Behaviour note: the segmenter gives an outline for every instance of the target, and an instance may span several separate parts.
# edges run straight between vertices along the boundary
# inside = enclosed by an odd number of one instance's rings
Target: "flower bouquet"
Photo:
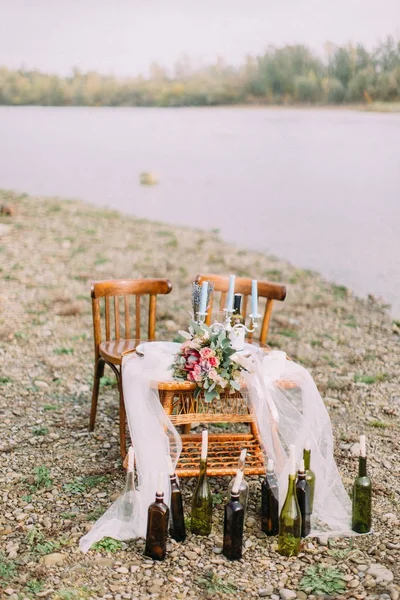
[[[232,393],[241,389],[242,370],[249,370],[242,358],[232,346],[225,330],[221,330],[191,321],[188,332],[182,331],[178,332],[185,338],[180,350],[176,355],[172,366],[174,378],[179,381],[189,381],[196,384],[195,397],[203,390],[205,399],[208,402],[220,397],[220,392]]]

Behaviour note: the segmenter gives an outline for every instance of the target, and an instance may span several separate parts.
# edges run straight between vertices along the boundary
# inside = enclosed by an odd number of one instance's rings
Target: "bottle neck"
[[[201,459],[200,462],[200,470],[199,477],[203,477],[206,475],[207,469],[207,459]]]
[[[162,493],[158,493],[158,492],[156,493],[155,502],[160,504],[163,503],[164,499],[164,494]]]
[[[299,470],[298,475],[298,481],[306,480],[306,473],[304,472],[300,472]]]
[[[311,459],[311,450],[304,450],[303,454],[305,469],[308,470],[310,469]]]
[[[292,474],[289,474],[288,483],[288,494],[290,493],[294,493],[295,484],[296,480],[296,475]]]
[[[366,463],[367,465],[367,461],[366,457],[361,457],[360,455],[359,460],[359,477],[363,477],[367,475],[367,468]]]
[[[231,499],[232,503],[234,501],[239,501],[239,493],[235,493],[231,492]]]

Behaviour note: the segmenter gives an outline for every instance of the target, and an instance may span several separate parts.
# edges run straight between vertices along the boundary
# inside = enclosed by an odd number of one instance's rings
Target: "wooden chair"
[[[120,452],[123,459],[126,454],[126,416],[123,396],[121,374],[122,353],[134,349],[141,340],[141,322],[147,320],[147,340],[155,340],[156,310],[157,294],[167,294],[171,292],[172,286],[168,279],[133,279],[129,280],[113,280],[92,282],[91,289],[94,335],[95,360],[94,365],[94,379],[89,428],[89,432],[94,430],[97,408],[100,380],[104,373],[105,363],[112,369],[116,377],[119,391],[119,412]],[[135,303],[134,338],[131,337],[131,330],[130,307]],[[148,308],[142,311],[142,296],[149,296]],[[103,336],[102,333],[102,315],[104,319]],[[134,296],[134,303],[130,301],[130,296]],[[101,307],[100,299],[104,299]]]
[[[248,393],[246,389],[230,394],[221,394],[219,399],[215,399],[211,402],[205,402],[202,392],[195,399],[194,394],[196,384],[188,382],[161,382],[157,384],[161,402],[166,412],[175,426],[181,426],[184,431],[187,425],[202,423],[209,427],[223,423],[225,428],[228,424],[241,424],[243,432],[209,433],[208,440],[208,454],[207,475],[212,476],[220,476],[235,475],[239,456],[242,449],[247,448],[245,468],[245,473],[249,475],[258,475],[265,474],[265,458],[255,417],[249,407],[248,398]],[[187,477],[198,476],[201,451],[202,437],[199,433],[185,433],[181,434],[182,444],[182,450],[178,463],[176,471],[179,477]]]
[[[258,341],[261,345],[265,345],[268,333],[274,300],[283,301],[286,296],[286,288],[282,285],[265,281],[258,281],[258,285],[259,311],[262,315],[261,325],[255,332],[259,332]],[[227,293],[229,288],[229,276],[224,276],[213,274],[198,274],[195,281],[201,284],[204,280],[214,283],[214,289],[211,295],[209,308],[206,320],[206,325],[211,325],[212,321],[212,311],[216,293],[220,293],[218,309],[221,312],[226,306]],[[252,310],[248,310],[249,300],[251,306],[251,296],[252,280],[249,278],[236,277],[235,282],[235,293],[243,294],[242,311],[244,318]],[[254,341],[252,333],[248,333],[247,341],[251,342]],[[262,313],[263,303],[264,305],[264,312]]]

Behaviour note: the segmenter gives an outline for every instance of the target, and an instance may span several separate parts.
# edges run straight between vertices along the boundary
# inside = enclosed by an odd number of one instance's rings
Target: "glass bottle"
[[[266,476],[261,487],[261,530],[269,536],[279,535],[279,491],[277,479],[274,470],[273,459],[268,459]]]
[[[242,556],[243,537],[244,517],[244,509],[239,498],[239,492],[240,484],[243,474],[239,469],[238,471],[232,489],[230,500],[225,506],[224,517],[223,550],[223,554],[230,560],[239,560]]]
[[[246,516],[247,507],[248,503],[249,491],[249,487],[247,482],[244,478],[245,461],[247,452],[247,450],[243,449],[239,457],[238,461],[238,465],[237,469],[243,473],[239,489],[239,501],[243,507],[245,516]],[[232,492],[233,485],[237,477],[234,477],[229,484],[228,489],[228,497],[230,497]]]
[[[310,441],[306,439],[303,453],[303,457],[305,465],[306,473],[306,478],[308,483],[310,487],[310,511],[312,514],[313,510],[315,488],[315,473],[311,469],[311,448]]]
[[[155,502],[150,505],[148,509],[148,516],[146,538],[146,542],[144,554],[149,557],[155,560],[164,560],[166,555],[166,543],[168,531],[169,513],[169,508],[164,502],[164,495],[161,489],[161,483],[162,479],[159,476],[159,480],[156,493]]]
[[[360,442],[359,470],[358,475],[355,479],[353,486],[352,517],[352,530],[358,533],[366,533],[370,531],[372,518],[372,486],[370,478],[367,476],[366,459],[366,440],[365,435],[360,435]]]
[[[304,463],[304,459],[301,459],[296,484],[296,493],[298,502],[300,509],[302,521],[301,530],[301,537],[306,537],[311,532],[311,516],[310,493],[310,486],[307,480],[306,472]]]
[[[296,493],[295,484],[296,478],[295,455],[295,447],[291,445],[290,449],[288,487],[286,498],[280,515],[279,524],[278,551],[281,555],[288,556],[293,556],[298,554],[300,546],[301,536],[301,515]]]
[[[241,313],[241,309],[242,295],[240,294],[235,294],[234,297],[233,313],[231,319],[231,326],[233,326],[237,324],[244,324],[245,319]]]
[[[203,430],[202,435],[202,447],[200,465],[200,471],[197,484],[192,499],[191,524],[191,532],[198,535],[210,535],[212,527],[212,512],[213,504],[211,492],[207,477],[207,456],[208,434],[208,430]]]
[[[167,454],[168,473],[169,471],[171,489],[170,512],[170,529],[169,531],[172,538],[179,542],[186,540],[186,533],[184,517],[182,494],[180,489],[170,456]]]
[[[126,479],[125,488],[122,498],[122,500],[118,508],[118,514],[119,520],[124,521],[129,521],[132,519],[134,510],[134,498],[135,494],[134,475],[134,451],[131,445],[128,450],[128,462]]]

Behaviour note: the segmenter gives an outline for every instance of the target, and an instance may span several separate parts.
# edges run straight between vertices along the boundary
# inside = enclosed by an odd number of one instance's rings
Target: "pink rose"
[[[200,349],[200,354],[202,359],[208,359],[211,357],[215,356],[215,352],[211,348],[207,347]]]
[[[211,367],[217,367],[219,364],[219,359],[215,356],[211,356],[208,361]]]

